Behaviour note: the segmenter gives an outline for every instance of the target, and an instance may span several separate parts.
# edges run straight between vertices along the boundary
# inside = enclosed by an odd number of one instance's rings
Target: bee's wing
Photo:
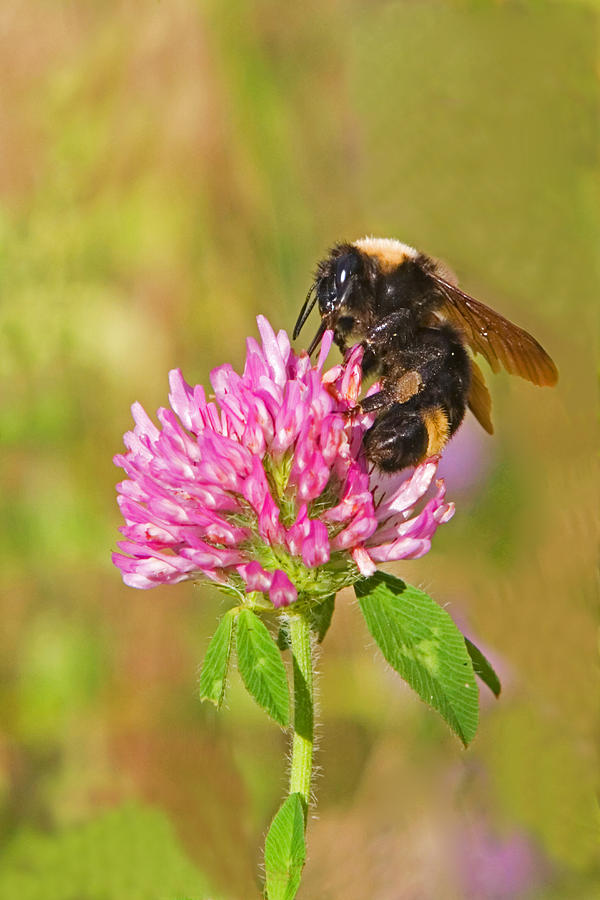
[[[537,341],[524,330],[514,324],[489,307],[465,293],[441,277],[431,274],[445,300],[437,312],[460,330],[472,350],[483,355],[495,373],[503,366],[510,374],[516,374],[540,386],[550,386],[555,384],[558,378],[558,371],[553,361]]]
[[[469,408],[483,428],[491,435],[494,431],[491,419],[491,397],[482,373],[475,361],[471,359],[471,382],[468,400],[468,404]]]

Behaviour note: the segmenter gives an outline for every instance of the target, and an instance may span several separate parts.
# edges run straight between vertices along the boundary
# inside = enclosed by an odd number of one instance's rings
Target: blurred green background
[[[552,392],[503,376],[491,379],[496,435],[491,439],[468,422],[448,453],[448,483],[458,514],[436,537],[431,555],[394,570],[430,591],[491,657],[504,678],[500,701],[484,695],[480,734],[468,752],[394,677],[376,654],[352,597],[342,595],[321,655],[318,808],[309,830],[309,859],[299,898],[327,900],[460,900],[464,898],[593,898],[600,890],[595,799],[597,679],[592,568],[596,542],[594,358],[596,271],[597,8],[592,3],[396,2],[309,0],[301,4],[168,0],[156,2],[5,0],[0,10],[1,568],[0,896],[51,900],[217,896],[231,900],[255,898],[263,835],[286,784],[286,737],[251,705],[235,675],[224,713],[203,707],[194,695],[198,666],[223,604],[217,593],[186,584],[143,592],[125,588],[109,560],[120,522],[113,488],[121,473],[110,462],[131,422],[129,405],[138,399],[150,413],[166,402],[168,369],[179,365],[190,383],[206,382],[210,368],[227,360],[242,365],[245,335],[255,333],[257,312],[290,331],[316,261],[335,240],[391,235],[447,260],[469,290],[533,332],[557,360],[562,380]]]

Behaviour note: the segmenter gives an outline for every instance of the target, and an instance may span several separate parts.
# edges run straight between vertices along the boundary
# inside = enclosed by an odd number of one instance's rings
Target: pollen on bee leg
[[[394,398],[397,402],[404,403],[420,391],[423,385],[423,381],[421,375],[416,371],[412,371],[404,374],[398,381],[394,388]]]

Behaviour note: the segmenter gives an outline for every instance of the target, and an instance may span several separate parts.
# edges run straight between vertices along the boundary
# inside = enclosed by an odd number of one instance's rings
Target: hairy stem
[[[299,614],[290,616],[289,623],[289,630],[293,664],[294,715],[290,783],[290,793],[299,793],[303,802],[306,824],[310,798],[314,736],[313,664],[312,659],[310,626],[306,616]]]

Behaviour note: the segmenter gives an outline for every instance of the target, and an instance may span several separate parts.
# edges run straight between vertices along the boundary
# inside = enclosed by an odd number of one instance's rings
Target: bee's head
[[[319,305],[319,310],[322,317],[336,318],[342,314],[350,299],[356,282],[356,278],[362,270],[362,261],[358,252],[353,250],[342,255],[330,257],[325,271],[316,281],[316,293]]]
[[[354,320],[350,311],[353,293],[363,269],[363,261],[359,252],[348,244],[341,248],[336,248],[331,255],[319,264],[315,281],[311,287],[294,328],[293,337],[297,337],[316,302],[322,319],[319,329],[309,348],[309,355],[318,345],[326,328],[335,328],[337,324],[342,324],[344,319],[348,319],[346,330],[350,331]]]

